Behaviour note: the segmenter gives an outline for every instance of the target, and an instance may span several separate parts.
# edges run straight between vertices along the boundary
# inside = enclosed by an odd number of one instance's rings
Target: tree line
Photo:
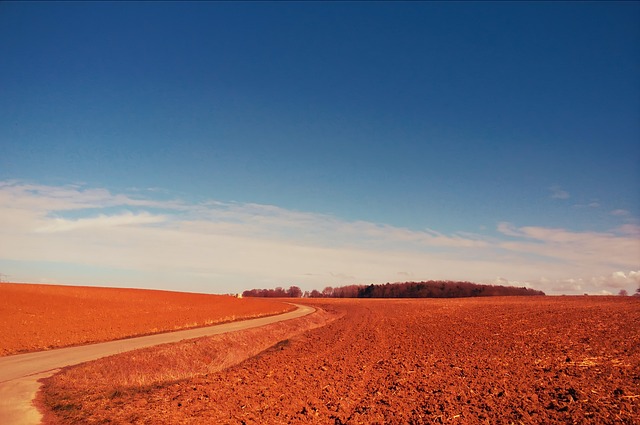
[[[302,291],[299,287],[295,286],[291,286],[288,290],[283,289],[282,287],[278,287],[274,289],[257,289],[245,290],[242,294],[243,297],[256,297],[279,298],[284,298],[288,297],[293,298],[299,298],[304,295]]]
[[[273,289],[255,289],[244,291],[242,295],[246,297],[288,297],[295,298],[299,297],[318,298],[450,298],[473,297],[502,296],[540,296],[546,294],[541,291],[523,287],[479,284],[463,281],[432,281],[358,285],[351,285],[339,287],[326,287],[321,291],[315,290],[303,292],[298,286],[292,286],[287,290],[280,287]]]

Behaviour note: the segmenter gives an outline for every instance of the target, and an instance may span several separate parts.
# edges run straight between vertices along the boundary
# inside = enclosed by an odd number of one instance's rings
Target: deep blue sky
[[[51,185],[75,183],[117,191],[133,188],[157,188],[193,202],[209,199],[273,205],[289,210],[329,214],[348,221],[360,220],[418,230],[431,229],[445,233],[483,231],[492,236],[499,222],[582,231],[608,232],[624,224],[638,224],[640,202],[640,2],[367,3],[363,2],[203,3],[2,2],[0,8],[0,180],[17,180]]]

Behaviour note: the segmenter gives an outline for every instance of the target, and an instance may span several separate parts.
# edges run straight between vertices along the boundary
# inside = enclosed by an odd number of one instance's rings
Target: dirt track
[[[151,290],[53,285],[0,283],[0,356],[108,341],[131,337],[213,325],[237,320],[254,318],[289,311],[294,307],[276,301],[261,299],[238,299],[230,296]]]
[[[100,361],[60,374],[46,383],[49,402],[66,399],[68,404],[58,404],[57,416],[67,421],[90,422],[107,420],[117,423],[271,424],[296,423],[340,424],[522,423],[635,424],[640,420],[640,301],[629,297],[534,297],[448,300],[353,300],[317,301],[318,306],[345,316],[327,325],[286,340],[258,356],[220,372],[206,374],[177,382],[167,382],[143,387],[115,388],[82,387],[82,381],[72,379],[97,369]]]
[[[215,326],[140,337],[77,347],[71,347],[55,350],[10,356],[0,358],[0,423],[18,423],[22,424],[39,423],[41,417],[31,404],[39,387],[38,380],[50,376],[60,368],[97,359],[108,356],[146,347],[150,347],[188,339],[240,331],[305,316],[312,313],[313,309],[306,306],[298,306],[298,309],[281,315],[223,324]]]

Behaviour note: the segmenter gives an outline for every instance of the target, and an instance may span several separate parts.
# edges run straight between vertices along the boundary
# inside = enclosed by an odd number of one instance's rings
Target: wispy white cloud
[[[56,211],[67,211],[79,209],[102,208],[121,206],[174,209],[172,210],[183,210],[189,207],[182,202],[178,201],[159,201],[146,198],[137,198],[123,194],[113,194],[104,188],[86,188],[79,185],[51,186],[25,183],[18,181],[5,181],[0,183],[0,203],[8,207],[16,209],[24,209],[36,213]]]
[[[571,196],[570,195],[567,191],[563,190],[560,186],[556,185],[549,187],[549,189],[551,192],[551,198],[554,199],[567,199]]]
[[[615,269],[622,267],[636,267],[640,261],[640,242],[635,235],[630,234],[635,228],[631,226],[620,227],[617,232],[602,233],[598,232],[574,232],[559,228],[549,228],[530,226],[517,228],[509,223],[499,223],[498,230],[505,235],[515,237],[516,241],[505,241],[498,243],[505,249],[564,261],[569,264],[609,267]]]
[[[504,285],[533,287],[544,290],[552,294],[580,294],[584,293],[602,295],[615,295],[622,289],[626,289],[630,293],[634,292],[636,288],[640,287],[640,271],[618,271],[605,275],[588,277],[568,278],[560,278],[550,279],[544,277],[526,282],[522,282],[504,279],[499,279],[494,283]]]
[[[617,232],[621,234],[638,238],[640,238],[640,225],[634,224],[627,224],[620,226],[617,228]]]
[[[51,233],[56,232],[67,232],[77,230],[95,228],[110,228],[118,226],[129,226],[161,223],[166,221],[166,217],[159,215],[153,215],[147,212],[135,214],[131,212],[109,216],[101,214],[96,217],[78,219],[74,220],[59,218],[52,218],[47,225],[43,227],[34,229],[35,232]]]
[[[447,234],[431,229],[418,230],[362,221],[346,221],[334,216],[283,209],[276,206],[216,201],[193,203],[173,199],[159,200],[155,191],[130,191],[119,193],[79,185],[49,186],[13,181],[0,183],[0,262],[22,265],[22,270],[0,270],[4,273],[36,279],[43,273],[58,281],[89,283],[86,278],[101,283],[116,276],[120,285],[146,286],[162,284],[174,289],[226,292],[257,286],[279,286],[297,284],[308,288],[357,283],[370,283],[414,279],[462,279],[491,283],[500,275],[506,281],[556,292],[573,285],[573,292],[582,292],[586,286],[607,290],[610,280],[596,279],[591,276],[608,276],[621,269],[627,278],[631,270],[639,270],[638,226],[628,224],[608,232],[581,232],[533,226],[518,227],[505,221],[497,225],[498,236],[458,232]],[[45,264],[64,264],[65,273],[51,271]],[[37,275],[28,273],[37,264],[46,271]],[[82,275],[72,273],[78,269],[84,270]]]
[[[575,204],[574,207],[577,208],[591,208],[593,209],[598,208],[602,205],[596,199],[585,204]]]
[[[628,210],[622,209],[615,209],[610,212],[611,215],[622,217],[626,217],[630,215],[630,213]]]

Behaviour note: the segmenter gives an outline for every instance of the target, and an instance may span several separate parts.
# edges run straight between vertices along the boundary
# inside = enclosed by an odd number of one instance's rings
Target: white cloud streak
[[[614,295],[618,294],[620,290],[625,289],[630,293],[635,292],[635,288],[640,287],[640,270],[627,272],[619,271],[603,276],[595,276],[588,278],[567,278],[557,279],[541,278],[536,280],[525,282],[511,281],[507,279],[500,278],[495,281],[496,284],[516,286],[524,286],[538,288],[551,288],[555,293],[578,294],[585,293],[601,295]]]
[[[121,226],[130,226],[161,223],[167,220],[162,216],[155,216],[146,212],[135,214],[131,212],[124,213],[110,216],[101,214],[96,217],[73,220],[58,218],[52,219],[50,223],[44,227],[33,230],[36,232],[50,233],[59,232],[65,232],[83,229],[88,229],[111,228]]]
[[[518,238],[514,241],[506,241],[499,244],[502,248],[512,251],[531,254],[552,259],[561,259],[570,264],[609,267],[615,269],[622,267],[637,266],[640,261],[640,242],[637,237],[636,227],[630,225],[620,227],[617,232],[604,233],[594,232],[573,232],[563,229],[536,227],[532,226],[517,228],[508,223],[499,223],[498,230],[505,235]]]
[[[506,222],[497,224],[499,237],[464,233],[444,234],[433,229],[416,230],[361,221],[345,221],[334,216],[287,210],[276,206],[214,201],[192,203],[176,200],[157,200],[153,191],[136,191],[126,194],[75,185],[61,186],[34,185],[18,181],[0,182],[0,265],[11,268],[0,271],[27,281],[53,280],[70,283],[152,287],[213,292],[233,292],[252,287],[269,287],[296,284],[308,289],[355,283],[371,283],[412,279],[460,279],[491,283],[500,275],[502,280],[555,293],[611,290],[612,281],[632,291],[639,258],[638,227],[628,224],[608,233],[582,232],[531,226],[518,227]],[[65,265],[62,273],[55,265]]]
[[[551,187],[550,188],[551,194],[551,198],[554,199],[567,199],[571,196],[570,195],[567,191],[563,190],[560,186],[555,185]]]
[[[622,209],[616,209],[612,211],[611,210],[610,214],[616,216],[622,217],[626,217],[630,215],[630,213],[628,210]]]

